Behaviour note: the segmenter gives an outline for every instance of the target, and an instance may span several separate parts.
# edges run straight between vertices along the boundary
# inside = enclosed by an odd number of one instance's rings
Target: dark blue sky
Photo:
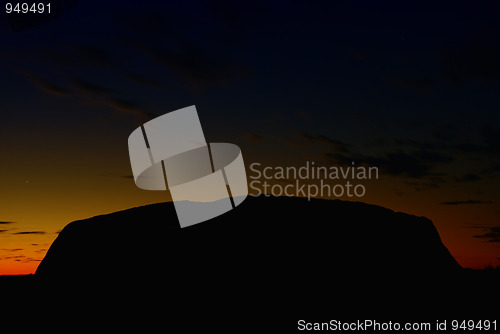
[[[22,194],[27,179],[40,179],[42,188],[50,189],[55,175],[70,185],[57,191],[70,191],[75,171],[80,179],[107,176],[98,186],[112,190],[116,182],[131,182],[124,177],[130,174],[126,138],[139,124],[158,115],[193,104],[197,106],[207,139],[241,145],[246,160],[280,164],[313,160],[328,164],[348,164],[352,162],[379,166],[386,179],[370,202],[423,215],[446,211],[450,202],[457,202],[453,207],[474,207],[475,212],[487,212],[487,229],[498,225],[498,212],[493,205],[499,198],[497,189],[500,184],[500,123],[498,94],[500,86],[500,5],[495,1],[437,1],[431,2],[369,1],[115,1],[80,0],[75,6],[60,17],[35,27],[13,32],[5,15],[0,15],[0,113],[0,143],[3,175],[13,175],[3,187],[9,193]],[[415,209],[424,198],[431,213]],[[477,230],[470,229],[456,234],[472,236]],[[442,226],[460,226],[450,220]]]

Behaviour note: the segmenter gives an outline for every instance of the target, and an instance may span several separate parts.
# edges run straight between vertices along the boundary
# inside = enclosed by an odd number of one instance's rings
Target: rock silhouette
[[[317,321],[369,319],[392,321],[426,320],[435,323],[436,319],[495,319],[499,310],[490,302],[498,298],[498,271],[472,271],[461,268],[443,244],[436,229],[430,220],[363,203],[299,198],[278,198],[261,196],[248,198],[237,208],[221,216],[194,226],[180,229],[172,202],[134,208],[70,223],[59,234],[28,284],[8,285],[18,301],[24,304],[35,296],[37,301],[50,301],[50,305],[57,305],[58,312],[81,323],[88,321],[97,324],[107,323],[128,328],[128,320],[136,319],[141,330],[147,332],[144,327],[170,329],[174,332],[203,332],[209,330],[232,333],[241,329],[257,332],[296,332],[298,320]],[[17,291],[24,291],[28,297],[22,299]],[[48,308],[49,318],[55,310]]]
[[[204,280],[207,274],[222,277],[230,275],[258,276],[264,272],[270,278],[291,275],[299,278],[306,271],[316,272],[316,279],[326,280],[354,271],[386,272],[390,271],[440,274],[457,271],[461,268],[443,244],[436,229],[430,220],[363,203],[299,198],[278,198],[261,196],[257,198],[250,197],[238,208],[211,220],[185,229],[180,229],[172,202],[140,207],[70,223],[60,233],[36,271],[38,277],[68,278],[85,276],[134,275],[160,274],[169,276],[181,282],[185,280]]]

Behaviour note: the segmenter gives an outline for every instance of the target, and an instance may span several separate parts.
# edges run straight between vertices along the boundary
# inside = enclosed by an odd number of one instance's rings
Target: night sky
[[[275,166],[303,165],[308,160],[325,166],[356,165],[378,166],[380,178],[366,183],[366,196],[357,200],[432,219],[444,243],[463,267],[500,266],[500,113],[500,5],[495,1],[384,2],[364,1],[113,1],[81,0],[61,17],[31,28],[13,31],[5,14],[0,16],[0,274],[32,274],[59,231],[70,221],[167,200],[166,193],[140,190],[132,181],[127,142],[128,135],[142,123],[170,111],[195,104],[208,142],[231,142],[240,146],[247,166],[254,162]]]

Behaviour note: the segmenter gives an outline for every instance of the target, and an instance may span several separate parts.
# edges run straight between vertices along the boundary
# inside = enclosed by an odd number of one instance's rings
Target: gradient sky
[[[309,160],[328,166],[360,164],[380,167],[380,179],[366,183],[367,195],[359,200],[432,219],[447,247],[462,266],[477,268],[500,265],[500,172],[500,121],[498,93],[500,88],[500,6],[494,1],[419,3],[356,1],[158,1],[144,2],[81,0],[73,9],[56,19],[32,28],[13,32],[5,15],[0,15],[0,274],[32,273],[59,232],[68,222],[132,207],[168,200],[165,193],[139,190],[132,181],[127,144],[128,135],[140,124],[161,114],[195,104],[208,142],[230,142],[241,146],[247,167],[252,161],[277,166],[302,165]]]

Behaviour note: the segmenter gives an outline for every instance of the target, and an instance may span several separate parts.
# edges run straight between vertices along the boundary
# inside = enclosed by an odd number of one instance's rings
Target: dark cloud
[[[480,164],[480,165],[477,169],[468,171],[468,174],[457,177],[456,181],[460,182],[473,181],[483,178],[488,175],[497,174],[500,170],[500,130],[485,125],[479,134],[481,136],[480,140],[476,140],[475,142],[462,142],[448,145],[450,151],[468,161],[473,161]]]
[[[440,183],[443,183],[441,182],[431,182],[433,181],[425,182],[414,182],[408,181],[410,182],[406,182],[406,184],[411,186],[417,191],[421,191],[433,189],[439,189],[440,187]]]
[[[449,123],[441,123],[437,124],[433,124],[429,131],[432,137],[436,139],[437,141],[442,142],[450,141],[456,138],[460,135],[460,133],[459,129],[455,126]]]
[[[360,148],[348,143],[343,142],[339,140],[335,140],[320,134],[303,133],[300,133],[300,138],[307,143],[322,143],[332,148],[323,154],[324,159],[333,163],[345,165],[349,165],[354,162],[371,166],[379,167],[384,174],[398,176],[405,176],[417,179],[427,179],[424,183],[418,184],[419,189],[429,188],[438,188],[439,184],[446,182],[440,173],[436,172],[436,169],[455,160],[454,156],[444,152],[439,146],[431,142],[419,140],[384,137],[380,137],[373,140],[370,144]],[[378,149],[385,148],[385,151],[377,154],[364,153],[371,149],[372,145]]]
[[[37,259],[25,256],[26,255],[18,255],[16,256],[9,256],[3,257],[3,259],[12,260],[25,263],[34,262],[40,262],[41,260],[42,259]]]
[[[82,91],[86,93],[101,95],[102,94],[109,94],[114,93],[114,90],[110,88],[105,87],[101,85],[93,83],[83,79],[77,78],[73,78],[72,81],[73,85]]]
[[[6,256],[2,258],[5,260],[10,260],[14,259],[14,261],[22,261],[19,259],[27,257],[23,255],[18,255],[16,256]]]
[[[110,53],[100,48],[93,46],[78,44],[72,44],[72,45],[65,46],[70,50],[76,55],[77,63],[99,67],[108,66],[113,64],[115,60]]]
[[[80,79],[72,79],[73,85],[84,95],[80,95],[83,99],[83,103],[88,103],[107,106],[120,113],[128,114],[142,117],[146,120],[156,117],[156,115],[144,109],[139,103],[132,101],[111,96],[116,92],[112,89]],[[60,87],[41,80],[37,80],[36,85],[39,89],[46,93],[60,96],[69,95],[70,91]]]
[[[43,92],[51,95],[60,96],[67,96],[71,94],[71,90],[70,90],[62,85],[57,84],[42,77],[34,73],[29,72],[25,70],[15,70],[19,73],[25,77],[38,89]]]
[[[460,142],[451,145],[450,148],[457,152],[459,152],[463,154],[469,154],[478,156],[481,155],[489,155],[491,152],[491,148],[483,143],[465,142]]]
[[[260,143],[266,140],[266,136],[262,134],[253,132],[246,132],[245,134],[245,138],[250,142],[255,144]]]
[[[46,232],[44,231],[22,231],[20,232],[16,232],[12,234],[18,235],[22,235],[37,234],[46,234]]]
[[[199,30],[197,34],[193,35],[191,29],[187,29],[187,23],[199,24],[198,18],[184,17],[186,13],[173,14],[177,10],[174,8],[160,12],[144,11],[139,13],[117,12],[115,18],[117,23],[129,32],[121,38],[129,47],[149,57],[161,66],[157,66],[157,72],[167,71],[166,76],[173,86],[173,81],[180,81],[189,89],[194,91],[216,85],[227,85],[249,74],[249,68],[242,63],[242,57],[234,57],[234,51],[237,44],[241,44],[243,37],[237,34],[234,30],[226,30],[219,26],[202,24],[208,28]],[[158,81],[144,80],[143,73],[138,77],[132,78],[135,82],[139,81],[157,86]],[[221,38],[229,39],[225,43]],[[243,12],[248,19],[248,12]],[[242,26],[242,22],[238,22],[238,26]]]
[[[117,97],[119,93],[113,89],[79,78],[73,78],[72,81],[73,85],[81,91],[84,103],[87,103],[106,106],[122,114],[134,115],[142,118],[141,121],[149,120],[157,116],[147,110],[137,102]]]
[[[353,162],[373,166],[379,167],[383,174],[398,176],[404,176],[416,179],[426,179],[418,182],[411,180],[407,183],[421,190],[439,188],[439,185],[446,182],[442,174],[438,169],[445,165],[453,162],[456,158],[447,151],[442,150],[440,146],[433,142],[403,138],[396,138],[380,137],[373,141],[377,149],[385,147],[385,151],[377,154],[368,154],[366,145],[363,150],[359,147],[319,134],[313,134],[302,132],[299,137],[307,143],[323,143],[331,148],[324,153],[325,160],[334,163],[344,165],[349,165]]]
[[[482,143],[485,147],[485,151],[491,155],[496,156],[497,160],[500,155],[500,129],[492,126],[488,124],[481,126],[480,133],[483,139]]]
[[[346,153],[350,151],[349,147],[350,145],[344,142],[334,139],[333,139],[321,134],[312,134],[305,132],[301,132],[300,134],[299,132],[299,137],[309,143],[322,143],[327,145],[331,147],[334,151],[338,152],[342,152]]]
[[[124,99],[110,98],[111,99],[103,100],[103,104],[119,112],[139,116],[145,118],[145,120],[149,120],[157,116],[157,115],[146,110],[142,107],[136,102]]]
[[[169,48],[158,45],[145,45],[139,46],[143,51],[160,64],[164,66],[169,70],[180,80],[190,85],[194,88],[203,88],[209,85],[230,83],[235,76],[243,70],[230,61],[217,58],[210,55],[201,48],[192,44],[186,43],[179,43],[174,46]]]
[[[460,182],[471,182],[481,180],[481,178],[479,175],[472,173],[468,173],[460,176],[455,176],[454,179],[455,181]]]
[[[428,162],[419,158],[415,155],[401,152],[394,152],[392,153],[388,153],[383,156],[368,159],[367,163],[376,166],[380,166],[385,173],[392,175],[406,175],[415,178],[420,178],[429,175],[432,168],[432,165]]]
[[[125,73],[124,76],[129,80],[138,85],[144,86],[148,88],[159,89],[166,89],[171,88],[171,85],[170,85],[159,80],[150,75],[133,73]]]
[[[414,178],[434,177],[438,175],[432,171],[436,166],[443,163],[447,163],[454,160],[447,155],[438,152],[421,150],[412,153],[398,152],[390,152],[377,156],[370,156],[359,154],[349,154],[351,155],[332,153],[327,153],[326,157],[335,161],[340,164],[351,164],[352,161],[378,167],[386,174],[397,176],[406,176]]]
[[[33,262],[41,262],[42,260],[43,259],[38,259],[29,257],[25,257],[27,258],[22,261],[22,262],[26,263]]]
[[[97,81],[83,78],[81,72],[77,73],[78,69],[81,64],[82,58],[84,63],[99,66],[105,66],[110,65],[113,61],[111,56],[104,51],[97,47],[80,45],[72,45],[62,49],[44,50],[39,52],[43,60],[45,52],[52,54],[50,58],[56,54],[67,60],[71,66],[68,70],[68,75],[66,78],[56,73],[51,73],[49,80],[39,73],[23,69],[22,70],[14,69],[14,72],[23,76],[36,88],[43,93],[61,97],[68,96],[76,98],[78,103],[98,105],[105,105],[123,114],[133,115],[142,117],[141,121],[150,119],[156,116],[145,110],[137,103],[120,97],[130,94],[114,87],[110,89],[109,84],[109,79],[105,79]],[[153,79],[148,79],[136,76],[134,80],[139,81],[143,84],[153,85]],[[72,56],[68,54],[68,49],[74,55]],[[59,66],[61,66],[60,62],[53,61]],[[109,78],[103,75],[102,78]],[[75,61],[71,60],[75,57]]]
[[[0,225],[14,224],[13,223],[15,222],[9,221],[0,221]]]
[[[483,227],[486,231],[486,233],[480,235],[476,235],[473,237],[478,238],[482,238],[487,239],[488,242],[500,242],[500,226],[491,226],[489,227]]]
[[[408,149],[414,151],[426,151],[439,149],[441,146],[433,142],[420,140],[416,140],[409,138],[379,138],[379,140],[382,139],[383,141],[377,144],[383,145],[386,144],[390,144],[394,145],[399,148],[403,148]]]
[[[0,233],[3,233],[9,231],[6,229],[0,229]]]
[[[428,164],[435,164],[446,163],[450,162],[454,160],[454,158],[448,155],[441,152],[429,150],[420,150],[413,153],[418,159]]]
[[[494,203],[492,201],[474,200],[468,199],[470,200],[454,201],[447,201],[439,203],[442,205],[457,205],[476,204],[490,204]]]
[[[42,79],[38,79],[35,83],[36,86],[42,91],[48,94],[59,96],[66,96],[70,94],[70,90],[58,85]]]

